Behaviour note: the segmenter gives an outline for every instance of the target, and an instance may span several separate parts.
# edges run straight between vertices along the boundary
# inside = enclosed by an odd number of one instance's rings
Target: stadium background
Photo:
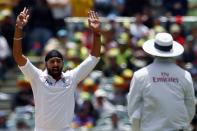
[[[146,65],[152,62],[152,58],[142,51],[141,46],[147,39],[153,38],[156,33],[165,31],[171,33],[174,39],[184,46],[185,50],[184,54],[177,59],[177,64],[191,72],[194,82],[195,91],[197,88],[197,17],[197,0],[27,0],[0,0],[0,130],[31,130],[34,125],[34,104],[31,89],[29,84],[19,70],[12,58],[11,54],[15,21],[17,15],[24,7],[28,7],[31,16],[28,25],[24,28],[23,51],[37,67],[44,69],[43,58],[48,51],[52,49],[57,49],[65,56],[65,70],[74,68],[87,56],[92,44],[92,37],[88,26],[86,17],[88,10],[92,9],[97,11],[101,19],[102,37],[102,56],[100,61],[93,72],[83,81],[79,85],[76,92],[76,114],[73,120],[72,126],[77,130],[114,131],[125,131],[130,130],[130,125],[127,114],[126,94],[128,93],[130,81],[132,77],[133,72]],[[196,115],[191,124],[194,131],[197,130]]]

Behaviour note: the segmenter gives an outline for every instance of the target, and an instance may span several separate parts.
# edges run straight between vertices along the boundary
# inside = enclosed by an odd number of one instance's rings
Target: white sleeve
[[[132,119],[136,117],[136,118],[141,116],[140,111],[141,113],[141,109],[140,109],[142,105],[142,102],[141,89],[140,89],[142,85],[140,85],[140,84],[136,77],[135,72],[134,74],[130,85],[130,89],[127,97],[128,107],[128,114],[131,121],[132,121]]]
[[[85,77],[89,76],[88,75],[94,68],[98,62],[100,58],[98,58],[94,56],[89,55],[80,65],[76,67],[73,71],[74,75],[73,73],[74,78],[76,81],[76,83],[78,83],[82,80],[86,78]]]
[[[0,37],[0,53],[1,51],[0,55],[0,59],[4,59],[9,56],[11,52],[10,51],[7,40],[3,37],[1,35]]]
[[[188,81],[188,83],[185,90],[185,104],[188,112],[189,118],[190,121],[188,122],[191,122],[195,114],[195,97],[193,83],[190,73],[187,72],[186,74],[186,78]]]
[[[31,82],[33,80],[36,78],[39,78],[39,72],[41,72],[41,70],[40,70],[31,63],[29,59],[27,59],[27,61],[25,65],[23,66],[19,66],[19,68],[27,79],[27,80]]]

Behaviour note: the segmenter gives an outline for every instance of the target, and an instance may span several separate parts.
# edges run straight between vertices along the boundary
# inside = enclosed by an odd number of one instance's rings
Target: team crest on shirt
[[[68,87],[71,83],[71,78],[69,77],[65,77],[61,79],[64,84],[64,87]]]
[[[58,82],[60,85],[58,86],[66,88],[71,84],[71,78],[68,76],[66,77],[61,78]],[[44,81],[45,85],[50,86],[56,86],[54,85],[58,83],[56,81],[51,79],[52,78],[46,77],[45,76]]]
[[[53,84],[53,82],[48,79],[45,80],[45,84],[46,84],[50,86],[54,85]]]

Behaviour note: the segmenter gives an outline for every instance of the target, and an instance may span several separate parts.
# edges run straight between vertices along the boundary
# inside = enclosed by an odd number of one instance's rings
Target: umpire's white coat
[[[192,79],[190,73],[182,69],[171,61],[172,60],[167,60],[155,59],[153,63],[139,70],[134,73],[132,81],[131,80],[130,90],[128,94],[128,112],[130,119],[133,123],[133,124],[137,122],[138,119],[140,123],[139,128],[140,131],[174,131],[178,129],[184,129],[189,130],[189,124],[193,118],[195,113],[195,100],[193,84]]]

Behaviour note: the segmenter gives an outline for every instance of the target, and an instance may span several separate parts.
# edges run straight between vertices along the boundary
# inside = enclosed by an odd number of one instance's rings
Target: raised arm
[[[101,37],[100,39],[101,33],[100,26],[100,22],[96,12],[94,11],[89,11],[88,14],[89,14],[88,19],[89,26],[93,33],[93,46],[91,51],[91,55],[96,57],[100,57],[101,41]]]
[[[75,79],[77,83],[78,83],[86,77],[88,76],[88,75],[94,68],[98,62],[99,61],[100,53],[101,44],[100,37],[101,34],[100,29],[100,22],[98,17],[96,13],[97,12],[91,11],[89,11],[88,22],[89,22],[89,26],[93,33],[93,46],[91,51],[91,55],[89,55],[89,57],[85,59],[82,63],[73,70]]]
[[[29,18],[28,9],[26,8],[24,8],[22,12],[19,12],[21,13],[17,16],[15,30],[13,41],[13,56],[16,62],[19,66],[22,66],[26,64],[27,60],[25,56],[23,55],[22,50],[22,45],[23,31],[22,31],[24,26],[27,24]]]

